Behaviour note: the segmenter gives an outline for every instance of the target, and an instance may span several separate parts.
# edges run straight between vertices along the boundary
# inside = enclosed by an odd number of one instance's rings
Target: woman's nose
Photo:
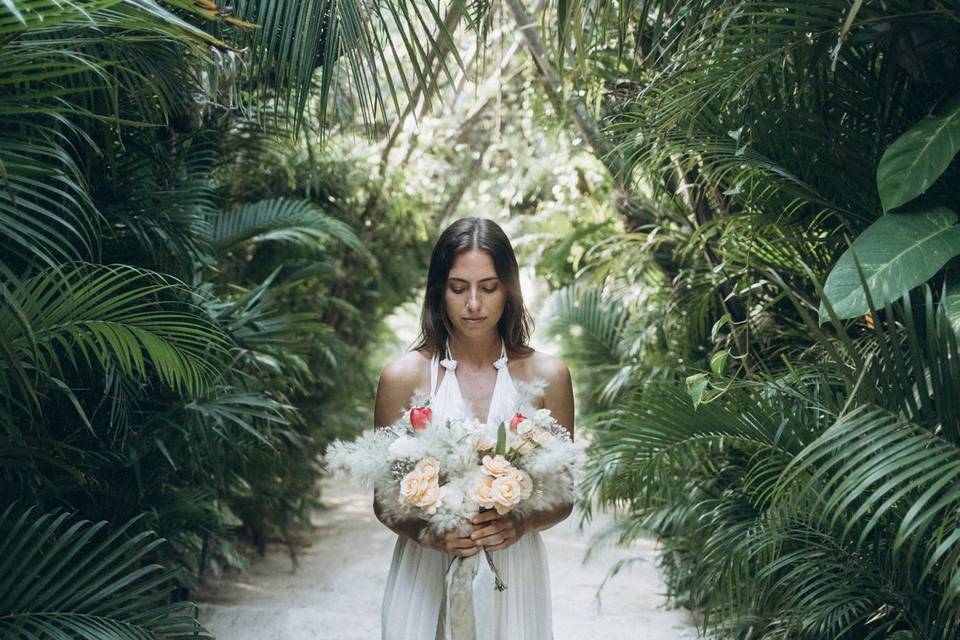
[[[479,304],[479,296],[477,292],[472,291],[468,296],[467,300],[467,304],[468,308],[476,308]]]

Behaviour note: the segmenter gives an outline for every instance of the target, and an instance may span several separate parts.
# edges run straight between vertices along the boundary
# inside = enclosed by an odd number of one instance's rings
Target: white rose
[[[434,457],[428,457],[418,462],[415,467],[416,471],[420,472],[423,477],[427,479],[438,479],[439,475],[439,462]]]
[[[533,432],[531,436],[534,441],[539,445],[545,447],[553,440],[553,436],[548,430],[544,429],[538,429]]]
[[[527,418],[518,423],[516,433],[521,436],[526,436],[534,429],[535,425],[534,420]]]
[[[533,417],[533,421],[537,426],[544,427],[550,424],[554,420],[551,414],[551,410],[546,408],[541,408],[536,411]]]
[[[500,515],[508,512],[516,504],[520,502],[523,493],[519,478],[516,475],[509,474],[494,478],[491,484],[491,492],[494,503],[494,507]]]
[[[482,432],[485,426],[485,425],[475,418],[471,417],[462,421],[461,425],[464,431],[468,433],[475,434]]]
[[[443,505],[442,497],[442,493],[439,486],[435,480],[427,485],[426,489],[421,495],[416,505],[422,509],[428,514],[432,515],[435,514],[438,508]]]
[[[512,468],[510,463],[503,455],[497,455],[493,457],[485,455],[482,460],[483,471],[488,474],[495,477],[501,476],[507,473],[508,470]]]

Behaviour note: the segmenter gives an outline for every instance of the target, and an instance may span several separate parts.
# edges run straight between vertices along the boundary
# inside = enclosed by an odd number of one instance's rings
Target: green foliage
[[[875,304],[881,306],[931,278],[952,258],[960,253],[960,229],[957,225],[957,214],[950,209],[940,207],[923,210],[899,212],[884,215],[861,233],[835,263],[824,285],[824,293],[839,318],[845,319],[868,313],[866,290]],[[824,304],[821,301],[820,316],[822,320],[828,319]],[[861,286],[861,276],[866,282],[866,287]]]
[[[219,255],[242,247],[249,243],[276,242],[287,242],[307,248],[314,247],[320,251],[335,240],[358,252],[365,251],[362,244],[348,225],[325,214],[311,201],[286,200],[282,199],[245,204],[215,217],[212,221],[210,238],[212,246]]]
[[[4,327],[3,341],[13,349],[16,359],[8,366],[20,370],[30,370],[48,377],[43,386],[63,378],[68,367],[83,370],[116,368],[121,375],[146,377],[149,362],[161,382],[178,391],[200,395],[218,372],[215,362],[227,356],[227,338],[214,324],[207,322],[189,301],[189,290],[173,282],[164,282],[161,276],[122,265],[104,266],[80,263],[62,265],[56,270],[48,269],[22,281],[0,316],[0,326]],[[36,397],[35,386],[20,389],[22,395]]]
[[[707,637],[736,639],[863,640],[878,638],[952,639],[958,631],[956,523],[957,365],[955,288],[957,161],[954,129],[959,61],[956,7],[938,2],[843,3],[766,1],[646,2],[620,6],[602,0],[551,7],[565,15],[568,77],[596,99],[640,197],[649,203],[630,233],[612,234],[587,246],[577,272],[577,303],[558,306],[556,328],[575,374],[581,410],[577,425],[591,432],[590,461],[580,507],[588,519],[596,505],[623,513],[595,543],[656,535],[672,601],[693,608]],[[617,325],[616,341],[599,340],[606,322]]]
[[[925,192],[947,169],[960,149],[960,94],[947,101],[938,114],[925,118],[912,127],[885,150],[877,169],[877,184],[884,211],[890,211],[910,202]]]
[[[314,151],[314,142],[291,133],[313,109],[302,107],[315,89],[322,105],[342,68],[373,69],[392,54],[377,18],[349,3],[319,7],[296,1],[244,2],[234,10],[209,3],[94,0],[25,2],[0,2],[0,235],[0,468],[0,507],[16,502],[48,514],[63,505],[100,525],[75,524],[62,536],[45,527],[48,516],[0,531],[6,566],[0,579],[0,626],[36,637],[175,637],[204,633],[181,602],[208,570],[245,566],[244,544],[283,540],[293,555],[318,498],[319,456],[327,440],[366,424],[369,410],[355,401],[358,390],[371,388],[362,358],[388,309],[410,294],[411,267],[422,262],[429,213],[410,201],[368,200],[332,205],[341,190],[380,189],[365,171],[345,182]],[[409,41],[442,20],[438,12],[393,14],[381,7]],[[382,113],[380,90],[361,74],[355,77]],[[393,97],[411,90],[405,76],[394,76]],[[269,183],[292,166],[299,166],[294,181]],[[417,75],[426,79],[438,72],[423,63]],[[68,584],[71,557],[81,579]],[[103,536],[103,545],[91,550],[83,544]],[[426,52],[416,47],[403,53],[418,58]],[[399,217],[415,230],[394,227]],[[157,533],[169,544],[150,542]]]
[[[140,517],[132,519],[121,526],[107,528],[109,523],[80,520],[58,510],[37,515],[34,508],[16,509],[11,504],[0,516],[0,551],[4,559],[0,567],[4,578],[0,583],[0,634],[4,637],[58,638],[62,637],[131,639],[196,637],[211,638],[196,622],[189,603],[168,602],[175,584],[175,571],[148,562],[152,550],[164,542],[151,531],[127,534]]]
[[[731,382],[722,397],[697,405],[678,376],[628,385],[620,399],[585,420],[592,437],[581,507],[589,518],[594,498],[603,506],[624,505],[628,515],[600,537],[625,542],[642,533],[664,538],[664,564],[677,600],[704,612],[704,626],[719,637],[739,637],[750,630],[761,637],[861,638],[920,628],[926,638],[948,638],[955,634],[958,617],[955,597],[957,560],[953,513],[958,501],[954,468],[960,461],[957,450],[955,390],[959,380],[956,342],[947,319],[929,297],[916,309],[908,298],[886,308],[885,320],[859,339],[815,331],[812,356],[781,371]]]

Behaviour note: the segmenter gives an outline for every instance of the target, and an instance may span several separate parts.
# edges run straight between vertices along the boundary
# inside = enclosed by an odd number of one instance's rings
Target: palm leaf
[[[37,515],[32,508],[20,512],[11,505],[0,516],[0,573],[0,635],[5,637],[115,639],[144,640],[150,638],[211,637],[197,622],[189,610],[192,604],[183,602],[168,604],[169,592],[176,584],[175,572],[147,562],[152,551],[164,542],[151,531],[126,534],[143,516],[135,517],[113,531],[108,530],[106,521],[95,523],[76,519],[68,514],[53,512]]]
[[[56,377],[69,365],[74,368],[103,368],[113,364],[127,376],[146,376],[149,367],[165,385],[197,394],[218,371],[216,359],[224,357],[228,343],[225,336],[188,302],[183,301],[189,293],[180,285],[147,271],[125,266],[99,266],[75,262],[59,270],[46,270],[22,281],[13,294],[13,305],[0,310],[0,333],[13,350],[11,368],[21,366],[42,381]],[[16,321],[16,313],[26,322]]]
[[[624,329],[629,315],[620,301],[603,296],[598,288],[586,286],[573,285],[555,291],[547,301],[549,323],[545,329],[553,335],[575,337],[567,351],[567,356],[577,363],[583,384],[592,389],[597,389],[599,402],[607,402],[619,392],[616,386],[607,385],[604,389],[597,388],[601,381],[609,381],[613,372],[624,369],[624,364],[620,361],[623,350],[621,342]]]
[[[212,245],[221,254],[234,250],[247,243],[257,243],[270,241],[284,242],[315,249],[329,247],[332,242],[340,242],[361,254],[368,253],[350,226],[334,218],[310,201],[279,198],[239,206],[214,218],[210,235]]]
[[[246,40],[256,55],[256,62],[249,71],[264,93],[279,96],[286,112],[293,114],[297,125],[302,123],[315,72],[319,72],[319,118],[324,121],[337,74],[347,74],[356,90],[365,121],[372,122],[385,108],[383,85],[387,88],[397,113],[401,111],[399,91],[409,98],[415,84],[423,88],[437,87],[440,70],[450,76],[445,64],[436,69],[429,63],[430,52],[440,44],[452,51],[458,65],[462,63],[438,4],[431,0],[421,5],[393,0],[372,4],[364,4],[355,0],[325,0],[315,3],[298,0],[244,0],[236,6],[236,17],[258,25]]]

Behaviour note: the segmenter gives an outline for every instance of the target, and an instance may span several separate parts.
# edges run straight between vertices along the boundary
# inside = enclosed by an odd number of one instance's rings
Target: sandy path
[[[300,568],[293,574],[289,557],[280,545],[271,545],[265,558],[255,560],[249,576],[234,574],[213,582],[194,598],[201,608],[200,620],[221,640],[379,640],[379,611],[387,570],[390,563],[395,535],[376,520],[372,510],[372,492],[358,491],[343,480],[325,480],[322,496],[329,509],[314,513],[315,532],[313,544],[302,551]],[[542,534],[550,558],[555,640],[684,640],[698,637],[685,612],[663,609],[662,584],[655,568],[652,542],[639,543],[629,550],[607,549],[582,565],[589,535],[606,520],[595,520],[581,535],[576,531],[577,513]],[[624,570],[606,584],[599,611],[593,598],[607,571],[617,559],[641,555],[643,560]]]

